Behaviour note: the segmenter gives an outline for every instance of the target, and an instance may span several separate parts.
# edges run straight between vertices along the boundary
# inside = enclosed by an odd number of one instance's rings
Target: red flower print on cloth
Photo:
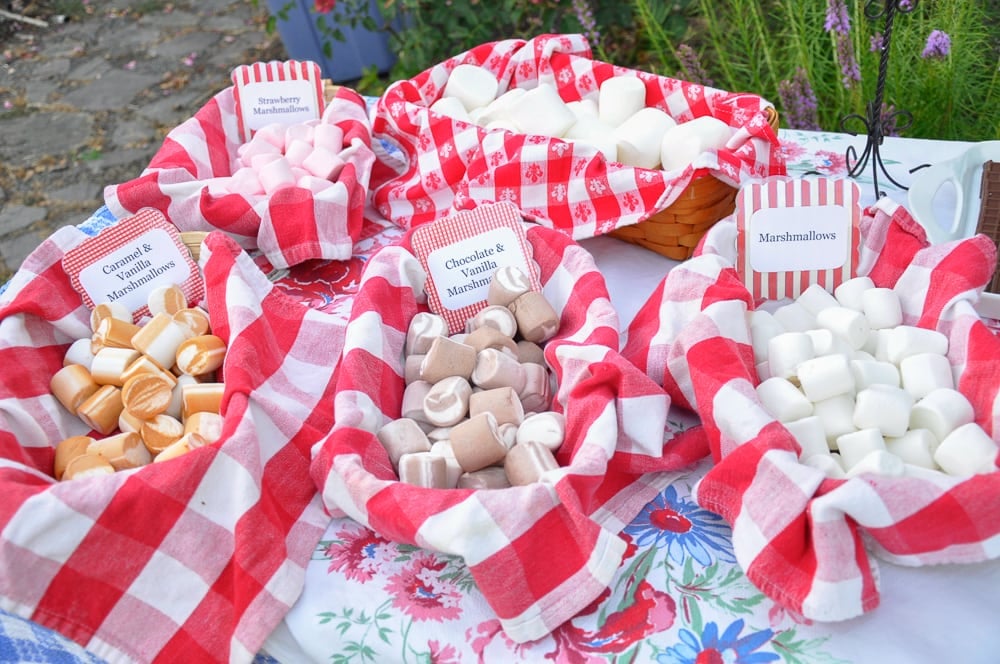
[[[462,593],[453,583],[443,578],[440,573],[446,567],[446,563],[429,554],[419,554],[404,569],[390,577],[384,589],[394,596],[393,606],[412,617],[416,621],[426,621],[433,620],[439,622],[457,619],[461,612]]]
[[[376,572],[380,560],[385,558],[378,554],[381,548],[390,543],[367,528],[355,530],[341,529],[336,534],[339,541],[331,542],[326,549],[325,553],[330,559],[328,573],[341,572],[349,579],[362,582],[367,582],[371,580]]]
[[[817,170],[825,174],[831,175],[846,174],[847,170],[846,155],[826,150],[820,150],[816,152],[816,159],[815,161]]]
[[[430,651],[428,654],[430,664],[461,664],[461,658],[456,648],[450,644],[442,644],[436,640],[429,640],[428,644]]]
[[[786,163],[792,163],[804,157],[807,153],[807,149],[803,146],[793,141],[783,140],[780,144],[780,151]]]

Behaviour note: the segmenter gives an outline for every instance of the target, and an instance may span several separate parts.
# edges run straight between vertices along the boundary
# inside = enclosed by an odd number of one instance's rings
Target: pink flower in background
[[[816,169],[821,172],[832,175],[847,173],[846,155],[824,150],[820,150],[816,152]]]
[[[938,58],[942,59],[948,56],[950,52],[951,44],[950,36],[945,32],[938,30],[933,30],[929,35],[924,49],[921,55],[924,59],[931,58]]]
[[[394,597],[393,606],[417,620],[444,622],[458,618],[461,613],[460,601],[461,594],[451,581],[441,577],[440,572],[445,568],[446,563],[429,554],[418,555],[400,572],[390,577],[384,589]]]
[[[336,4],[336,0],[314,0],[314,11],[317,13],[325,13],[330,12],[334,9]]]
[[[336,533],[341,543],[330,543],[325,552],[330,558],[329,572],[340,571],[349,579],[366,582],[372,579],[380,561],[379,550],[389,542],[368,529],[362,529],[355,531],[344,529]]]
[[[430,664],[461,664],[461,658],[453,645],[447,644],[443,645],[436,640],[429,640],[428,645],[430,649],[429,656]]]

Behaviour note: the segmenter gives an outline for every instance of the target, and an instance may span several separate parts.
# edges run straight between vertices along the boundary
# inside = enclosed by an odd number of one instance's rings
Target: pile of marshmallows
[[[66,351],[62,368],[51,377],[50,389],[59,402],[103,438],[84,435],[67,437],[56,445],[54,475],[57,480],[107,474],[166,460],[219,440],[223,424],[220,408],[224,384],[216,381],[216,371],[221,367],[227,350],[223,339],[210,333],[209,315],[203,308],[189,306],[183,291],[175,285],[165,285],[152,290],[147,297],[151,318],[141,326],[133,323],[133,315],[122,303],[100,303],[91,313],[92,337],[76,340]]]
[[[487,489],[522,485],[537,481],[544,472],[559,467],[553,453],[564,443],[565,416],[549,410],[552,398],[551,376],[541,346],[558,332],[559,316],[541,292],[531,290],[529,278],[517,267],[502,267],[492,274],[486,307],[466,322],[466,332],[450,336],[445,318],[427,311],[416,314],[408,327],[405,345],[405,388],[402,399],[401,417],[384,425],[377,433],[401,481],[423,487]]]
[[[975,421],[973,406],[956,387],[955,377],[947,356],[948,338],[939,331],[902,324],[901,302],[893,289],[876,287],[869,277],[858,277],[839,284],[832,295],[819,285],[811,285],[796,299],[770,312],[758,309],[748,314],[753,348],[760,383],[756,390],[761,403],[790,431],[801,447],[800,461],[824,471],[828,477],[845,478],[869,471],[895,477],[913,473],[913,466],[962,476],[995,471],[998,446]]]
[[[565,102],[554,85],[542,82],[530,89],[514,87],[498,95],[499,84],[494,75],[485,69],[471,64],[459,64],[450,74],[441,97],[430,106],[431,111],[490,129],[501,129],[517,133],[547,136],[588,145],[599,151],[607,161],[622,163],[627,166],[670,171],[684,168],[703,152],[723,148],[735,132],[731,127],[717,118],[705,115],[679,124],[662,109],[646,105],[646,90],[644,82],[636,76],[615,76],[604,81],[600,86],[597,97]]]
[[[333,186],[348,159],[358,149],[357,145],[345,146],[343,130],[336,125],[318,120],[311,120],[303,123],[287,125],[278,123],[269,124],[257,130],[250,140],[237,148],[237,163],[232,175],[213,178],[207,184],[210,192],[221,194],[236,193],[248,196],[270,195],[283,188],[297,186],[316,194]]]

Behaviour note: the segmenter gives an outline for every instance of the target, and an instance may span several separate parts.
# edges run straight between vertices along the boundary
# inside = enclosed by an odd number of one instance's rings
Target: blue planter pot
[[[326,37],[317,26],[317,20],[333,24],[341,10],[338,6],[328,15],[317,15],[312,10],[313,0],[295,0],[294,6],[287,14],[287,20],[282,20],[278,15],[279,10],[287,4],[287,0],[268,0],[269,11],[276,17],[278,31],[289,57],[298,60],[311,60],[320,65],[324,77],[340,83],[360,78],[364,69],[375,66],[380,73],[388,73],[397,58],[390,48],[388,35],[383,32],[372,32],[361,26],[355,28],[341,27],[346,39],[342,41]],[[374,18],[380,19],[376,0],[369,0],[369,11]],[[324,42],[329,42],[332,49],[331,57],[327,57],[324,51]]]

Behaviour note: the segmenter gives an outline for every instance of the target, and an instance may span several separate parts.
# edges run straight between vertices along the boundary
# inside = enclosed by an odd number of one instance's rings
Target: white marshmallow
[[[901,302],[895,291],[889,288],[874,287],[864,290],[861,294],[862,310],[869,323],[871,329],[882,329],[895,327],[902,324],[903,320]]]
[[[655,107],[644,107],[626,119],[615,129],[613,134],[618,146],[618,161],[626,165],[650,169],[656,168],[661,163],[660,143],[665,133],[676,124],[675,120],[665,112]]]
[[[909,427],[910,415],[914,402],[913,396],[901,388],[880,384],[873,384],[857,393],[852,421],[858,429],[877,428],[884,436],[902,436]]]
[[[823,309],[840,305],[836,298],[823,287],[815,283],[810,285],[804,290],[800,294],[796,301],[814,316]]]
[[[593,98],[586,97],[579,100],[567,102],[567,106],[574,114],[578,120],[588,117],[595,119],[599,119],[599,112],[597,103]]]
[[[619,145],[610,133],[604,136],[594,136],[585,139],[581,138],[563,138],[568,142],[581,145],[586,146],[600,153],[604,160],[608,162],[619,162]]]
[[[500,95],[481,110],[482,111],[475,115],[470,114],[470,118],[474,118],[477,124],[486,125],[493,122],[504,122],[511,123],[510,110],[527,91],[525,88],[514,87],[509,89]]]
[[[855,477],[863,473],[874,473],[882,476],[893,477],[902,477],[906,471],[905,463],[901,458],[883,449],[879,449],[870,452],[847,470],[847,478]]]
[[[769,375],[789,379],[795,377],[798,365],[802,362],[814,357],[814,352],[812,342],[809,336],[803,332],[793,332],[782,333],[771,338],[768,344]]]
[[[542,445],[555,453],[564,442],[566,422],[564,414],[554,411],[545,411],[526,417],[517,430],[515,438],[517,444],[527,444],[531,442],[535,442]]]
[[[853,414],[855,406],[855,400],[850,395],[838,395],[813,404],[813,412],[822,422],[828,445],[834,450],[836,446],[838,436],[858,430],[853,421]]]
[[[859,276],[843,282],[835,288],[834,295],[840,305],[857,311],[863,311],[862,296],[863,292],[876,286],[868,276]]]
[[[818,356],[838,354],[842,354],[846,357],[853,355],[854,351],[850,348],[844,340],[834,335],[831,331],[824,328],[816,328],[804,331],[812,339],[814,350],[814,354]]]
[[[800,363],[797,368],[797,376],[803,393],[812,402],[824,400],[842,394],[853,394],[855,386],[854,379],[847,357],[841,353],[811,358]]]
[[[928,429],[940,442],[957,428],[974,421],[975,417],[973,406],[967,397],[957,390],[946,388],[939,388],[932,391],[922,398],[916,401],[910,413],[909,424],[909,429]]]
[[[803,464],[817,469],[823,472],[827,478],[834,479],[845,479],[846,475],[845,471],[836,454],[818,454],[810,456],[802,460]]]
[[[954,388],[955,384],[951,366],[946,356],[930,353],[919,353],[905,358],[900,362],[899,369],[902,387],[918,400],[938,388]]]
[[[886,447],[888,451],[902,459],[905,463],[930,469],[936,469],[937,465],[933,458],[933,453],[939,442],[928,429],[910,429],[901,436],[897,437],[890,437],[885,439]]]
[[[857,350],[862,348],[867,340],[870,332],[870,327],[862,312],[840,306],[822,309],[816,316],[816,322],[818,326],[829,330],[845,341],[852,350]]]
[[[565,133],[576,121],[576,117],[566,106],[554,85],[541,84],[525,92],[509,110],[510,119],[522,133],[554,137],[562,137]]]
[[[776,309],[773,313],[774,318],[788,331],[794,331],[803,332],[815,328],[817,323],[815,317],[812,313],[796,300],[783,305]]]
[[[83,366],[90,372],[94,357],[91,346],[91,338],[87,337],[78,339],[71,344],[64,355],[64,365],[69,364],[78,364]]]
[[[782,325],[776,320],[770,312],[761,309],[757,309],[747,313],[750,330],[755,362],[760,363],[766,361],[768,356],[768,345],[771,338],[786,331]]]
[[[957,428],[945,437],[934,452],[934,458],[938,465],[948,474],[958,476],[993,472],[997,470],[996,459],[997,461],[998,446],[978,424],[968,423]]]
[[[663,169],[669,171],[685,168],[698,158],[702,153],[722,149],[732,136],[734,130],[725,123],[711,116],[703,116],[679,124],[667,130],[663,135],[660,147],[660,159]]]
[[[855,383],[855,388],[860,391],[874,384],[883,384],[895,387],[900,387],[900,376],[898,368],[891,363],[874,360],[863,360],[851,359],[850,364]]]
[[[880,430],[876,428],[867,427],[841,435],[836,438],[837,447],[844,464],[848,471],[872,451],[880,450],[885,452],[886,448],[884,437]]]
[[[948,338],[943,334],[935,330],[907,325],[900,325],[890,330],[886,335],[886,360],[899,365],[905,357],[921,353],[930,353],[945,355],[948,349]]]
[[[888,362],[888,339],[893,329],[882,329],[880,330],[871,330],[864,346],[863,349],[871,354],[877,361]]]
[[[405,351],[406,355],[419,354],[425,354],[429,349],[435,337],[448,335],[448,324],[442,316],[428,312],[417,312],[411,320],[408,327],[405,345]]]
[[[798,443],[801,449],[799,456],[801,461],[817,454],[829,455],[830,451],[821,419],[814,415],[783,423]]]
[[[646,105],[646,91],[644,82],[636,76],[615,76],[606,80],[600,85],[598,101],[598,111],[600,120],[609,126],[616,127]]]
[[[444,96],[435,101],[429,106],[429,110],[442,115],[458,120],[471,123],[473,119],[461,100],[456,97]]]
[[[479,66],[471,64],[459,64],[451,71],[442,96],[458,98],[467,111],[480,107],[486,106],[496,98],[499,86],[497,79],[491,72]]]
[[[765,409],[779,421],[785,423],[800,419],[811,415],[813,411],[813,405],[797,387],[785,378],[777,377],[771,377],[759,384],[756,388],[757,395]]]

